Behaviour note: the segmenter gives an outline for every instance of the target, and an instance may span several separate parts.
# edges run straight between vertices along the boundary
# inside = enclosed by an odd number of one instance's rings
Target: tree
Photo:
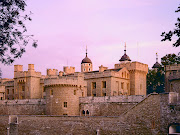
[[[154,92],[159,93],[163,93],[165,88],[165,80],[164,76],[165,77],[164,73],[163,68],[159,68],[157,71],[157,72],[153,69],[150,70],[150,68],[147,75],[147,94],[153,93]]]
[[[1,68],[0,71],[0,78],[1,80],[2,73]]]
[[[180,19],[178,16],[177,21],[177,23],[175,23],[175,29],[174,30],[170,30],[168,33],[162,32],[161,36],[164,37],[161,41],[166,41],[167,40],[171,41],[173,36],[173,35],[177,36],[178,39],[176,41],[173,45],[175,47],[176,47],[180,46]],[[177,10],[174,12],[180,12],[180,5]]]
[[[180,56],[173,53],[174,54],[168,54],[161,58],[161,62],[163,66],[175,64],[180,64]]]
[[[31,12],[28,15],[24,13],[25,11],[25,7],[27,6],[24,0],[0,0],[0,62],[4,64],[9,64],[13,63],[15,59],[20,58],[25,51],[25,47],[31,42],[33,47],[37,47],[37,41],[32,38],[34,36],[32,35],[26,35],[27,33],[27,29],[25,25],[25,21],[31,21],[32,19],[30,18]]]

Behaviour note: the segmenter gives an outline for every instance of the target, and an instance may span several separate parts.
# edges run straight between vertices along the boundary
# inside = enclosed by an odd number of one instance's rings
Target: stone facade
[[[46,99],[47,103],[46,108],[46,114],[57,115],[64,115],[75,116],[79,115],[79,97],[86,97],[87,95],[87,86],[85,81],[84,80],[84,74],[82,73],[75,73],[73,74],[71,76],[71,74],[64,76],[55,76],[47,78],[44,81],[44,86],[46,93]]]
[[[124,94],[125,95],[130,95],[130,78],[128,70],[126,68],[118,69],[110,69],[102,70],[102,65],[99,70],[100,71],[97,71],[85,73],[85,79],[87,82],[87,88],[88,92],[87,95],[90,96],[115,96]]]
[[[46,113],[45,109],[46,105],[46,103],[45,99],[17,99],[15,100],[0,100],[0,115],[42,115]]]
[[[125,95],[120,95],[122,96],[114,96],[96,97],[81,97],[80,100],[80,116],[119,116],[125,112],[126,111],[133,107],[133,106],[141,101],[146,97],[142,95],[133,95],[129,96]]]
[[[146,95],[146,76],[148,72],[148,66],[149,65],[138,62],[128,62],[124,63],[124,62],[119,64],[115,64],[115,69],[126,67],[129,72],[130,76],[130,95]]]
[[[44,115],[34,116],[24,116],[22,115],[18,116],[18,125],[13,125],[16,127],[11,127],[11,122],[9,122],[10,128],[14,129],[18,128],[18,135],[36,134],[43,135],[47,135],[51,134],[56,135],[78,134],[85,135],[89,134],[94,135],[140,135],[138,134],[145,135],[160,135],[175,134],[179,134],[174,132],[173,132],[172,128],[177,128],[180,121],[180,102],[174,99],[178,99],[178,94],[172,93],[166,93],[162,94],[152,94],[148,96],[140,102],[129,109],[120,116],[85,116],[48,116]],[[8,120],[8,116],[4,115],[1,115],[0,127],[0,131],[2,135],[7,135]]]
[[[176,92],[180,94],[180,64],[176,64],[172,65],[169,65],[165,66],[165,88],[166,92]]]

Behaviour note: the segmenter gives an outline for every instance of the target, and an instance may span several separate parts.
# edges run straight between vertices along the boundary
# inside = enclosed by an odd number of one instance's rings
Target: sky
[[[16,60],[12,65],[6,65],[0,64],[0,67],[2,71],[2,78],[13,78],[14,65],[18,64],[23,65],[23,69],[25,72],[28,68],[28,64],[35,64],[35,70],[40,72],[44,75],[46,75],[46,69],[58,69],[58,71],[62,71],[64,66],[73,66],[76,68],[76,72],[80,72],[81,62],[85,55],[86,45],[88,49],[88,56],[91,60],[93,64],[93,70],[98,70],[100,65],[106,66],[109,68],[113,68],[115,64],[119,63],[119,60],[124,53],[124,45],[127,44],[127,53],[132,61],[138,61],[147,64],[151,68],[156,61],[156,52],[158,53],[159,61],[160,63],[160,58],[170,53],[176,53],[180,52],[180,48],[171,47],[176,38],[174,38],[172,42],[167,41],[165,42],[161,42],[162,37],[160,36],[163,31],[167,32],[173,29],[179,13],[175,13],[175,11],[179,5],[179,0],[50,0],[27,0],[26,13],[33,12],[31,16],[32,20],[31,22],[26,22],[28,34],[34,34],[34,39],[38,40],[38,47],[34,48],[29,44],[26,48],[26,53],[21,58]]]

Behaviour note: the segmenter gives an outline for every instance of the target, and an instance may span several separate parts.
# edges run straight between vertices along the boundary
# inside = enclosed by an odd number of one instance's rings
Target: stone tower
[[[82,60],[81,65],[81,72],[89,72],[93,70],[93,67],[92,62],[87,56],[87,46],[86,49],[86,57]]]
[[[121,62],[119,64],[115,64],[115,69],[117,69],[125,67],[127,68],[130,74],[130,95],[146,95],[146,76],[148,72],[148,66],[149,65],[138,62],[134,61],[136,62],[131,62],[131,60],[127,54],[126,53],[126,43],[125,46],[124,54],[119,61]]]

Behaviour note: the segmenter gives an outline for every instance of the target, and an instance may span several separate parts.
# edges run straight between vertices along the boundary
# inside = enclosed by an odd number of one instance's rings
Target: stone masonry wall
[[[119,96],[114,96],[108,97],[110,96],[100,97],[86,97],[80,98],[80,116],[85,116],[83,115],[90,116],[120,116],[121,114],[129,109],[136,104],[144,99],[144,96],[140,96],[134,95],[128,96],[123,95]],[[85,113],[86,114],[82,113],[85,111],[86,113],[88,110],[89,114]]]
[[[101,135],[160,135],[167,135],[169,126],[172,123],[180,123],[180,116],[179,103],[172,102],[169,104],[170,99],[168,94],[151,94],[139,103],[135,105],[119,117],[115,116],[112,117],[102,116],[49,116],[45,115],[27,116],[24,115],[18,116],[18,131],[19,135],[32,135],[36,134],[41,135],[47,135],[51,134],[56,135],[78,134],[85,135],[89,134],[94,135],[98,134]],[[0,133],[3,135],[8,134],[6,129],[8,126],[7,119],[9,118],[6,116],[0,116],[1,121],[0,122]],[[175,101],[174,99],[171,101]],[[172,95],[171,98],[172,100]]]
[[[46,104],[44,99],[26,99],[24,100],[0,100],[0,114],[3,115],[40,115],[45,114],[45,104]]]

